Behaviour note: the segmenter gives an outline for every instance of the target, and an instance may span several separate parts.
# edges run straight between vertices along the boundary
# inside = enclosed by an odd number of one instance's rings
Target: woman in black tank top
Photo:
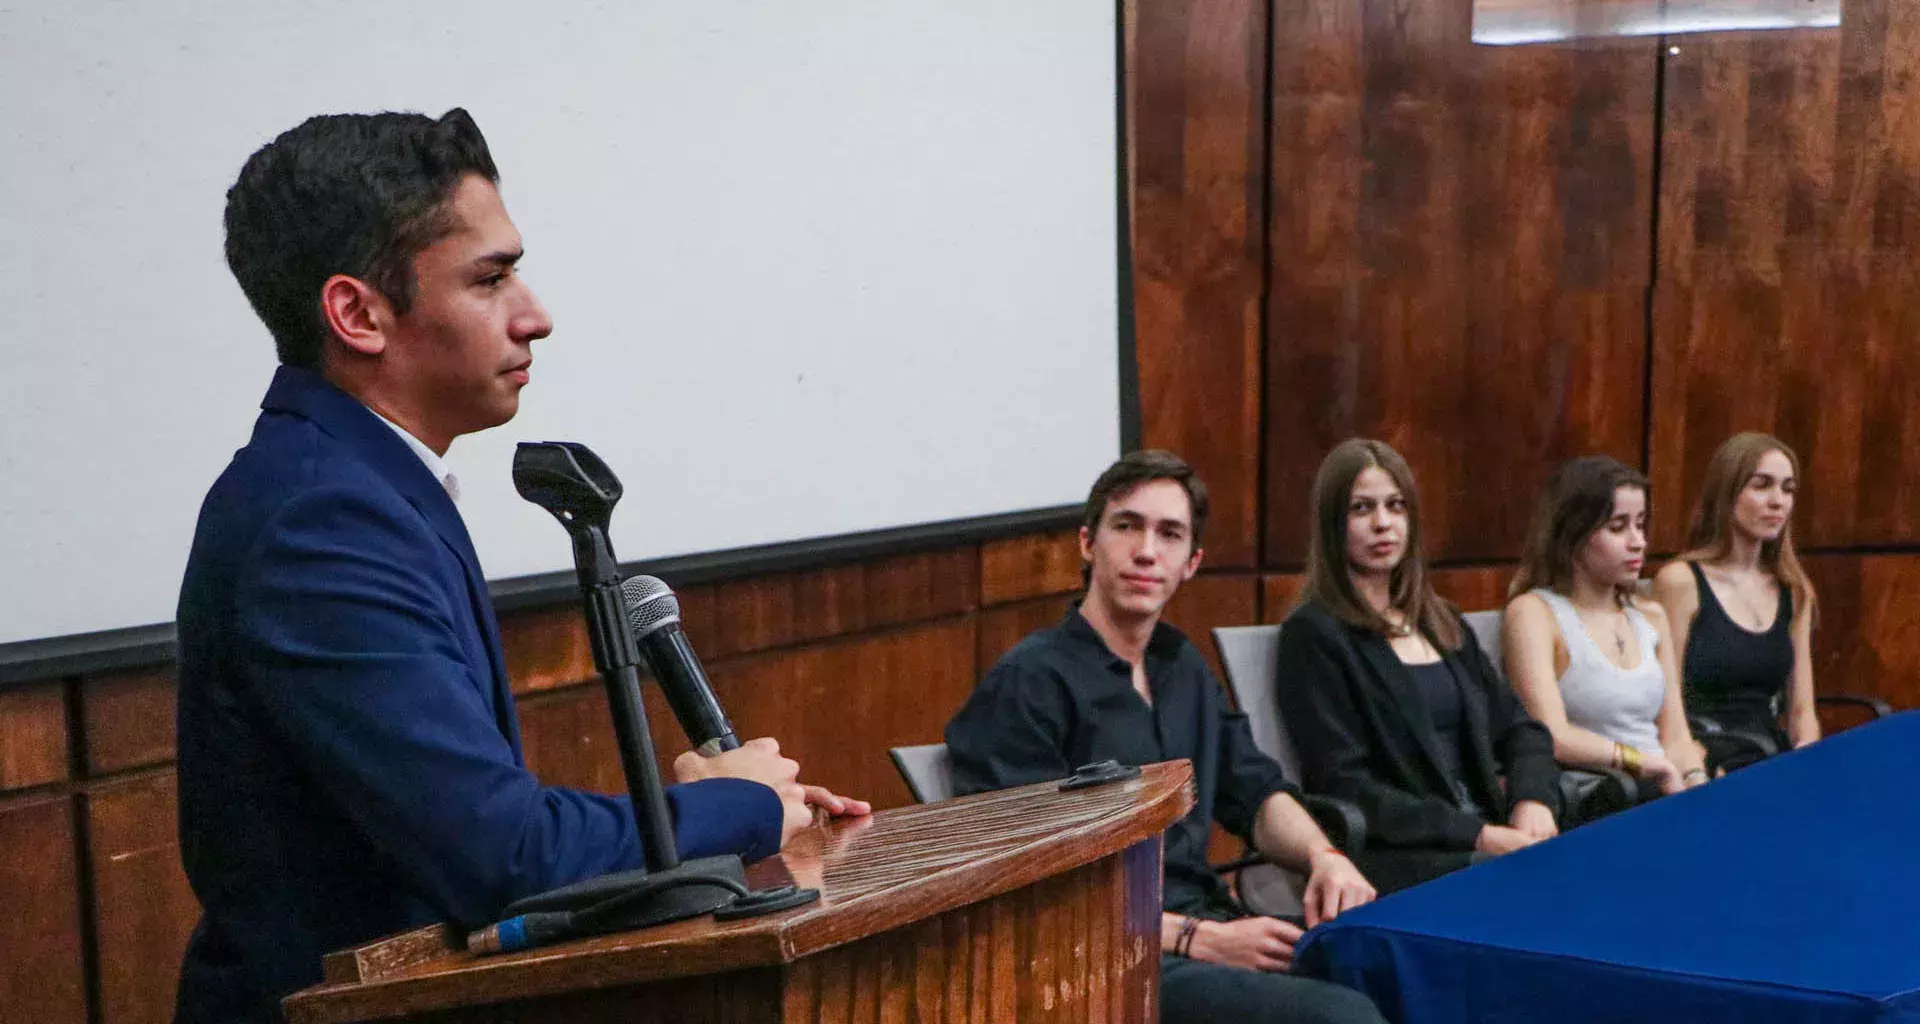
[[[1794,552],[1790,526],[1797,485],[1797,459],[1787,445],[1768,435],[1745,432],[1726,441],[1712,458],[1691,520],[1685,552],[1655,575],[1654,595],[1669,613],[1673,635],[1682,657],[1681,673],[1688,714],[1711,719],[1726,728],[1772,736],[1782,749],[1801,746],[1820,738],[1815,711],[1810,648],[1814,601],[1812,587]]]
[[[1684,648],[1682,676],[1686,704],[1694,715],[1710,718],[1725,728],[1763,733],[1785,742],[1778,725],[1778,703],[1791,680],[1795,657],[1791,628],[1794,609],[1791,588],[1780,586],[1771,628],[1757,633],[1731,620],[1698,562],[1681,561],[1693,577],[1699,604]]]

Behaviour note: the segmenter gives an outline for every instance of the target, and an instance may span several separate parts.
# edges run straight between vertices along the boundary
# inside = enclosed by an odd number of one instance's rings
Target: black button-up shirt
[[[1274,792],[1296,793],[1278,765],[1255,747],[1246,717],[1234,709],[1200,653],[1176,628],[1159,623],[1146,647],[1145,664],[1151,707],[1133,689],[1131,666],[1108,648],[1075,606],[1060,625],[1031,634],[996,663],[945,729],[955,785],[959,793],[972,793],[1064,778],[1077,766],[1106,759],[1137,765],[1185,758],[1192,762],[1197,798],[1192,810],[1166,832],[1164,906],[1172,912],[1193,913],[1225,903],[1226,886],[1209,868],[1207,858],[1210,819],[1246,840],[1262,803]]]

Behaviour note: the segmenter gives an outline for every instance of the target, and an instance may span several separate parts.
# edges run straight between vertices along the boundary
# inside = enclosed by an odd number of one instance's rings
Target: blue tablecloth
[[[1310,932],[1298,949],[1296,971],[1346,984],[1370,994],[1389,1019],[1406,1024],[1537,1021],[1564,1024],[1606,1021],[1920,1023],[1920,714],[1911,711],[1847,732],[1691,790],[1373,903]]]

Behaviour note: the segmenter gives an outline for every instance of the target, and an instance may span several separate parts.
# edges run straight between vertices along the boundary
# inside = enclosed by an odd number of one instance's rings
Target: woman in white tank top
[[[1516,691],[1530,713],[1553,733],[1556,757],[1566,768],[1622,768],[1662,794],[1707,781],[1703,759],[1686,723],[1675,656],[1664,612],[1636,592],[1646,547],[1646,478],[1608,456],[1587,456],[1570,461],[1555,472],[1540,500],[1503,622],[1506,667]]]

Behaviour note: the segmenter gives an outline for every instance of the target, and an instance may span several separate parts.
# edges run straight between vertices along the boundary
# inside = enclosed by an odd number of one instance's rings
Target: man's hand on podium
[[[737,749],[709,757],[690,751],[679,756],[672,765],[676,781],[682,783],[717,777],[741,778],[767,785],[781,798],[784,813],[782,847],[799,832],[815,823],[815,807],[834,817],[871,814],[871,806],[866,802],[837,795],[823,787],[798,783],[799,763],[780,755],[778,741],[768,736],[745,742]]]

